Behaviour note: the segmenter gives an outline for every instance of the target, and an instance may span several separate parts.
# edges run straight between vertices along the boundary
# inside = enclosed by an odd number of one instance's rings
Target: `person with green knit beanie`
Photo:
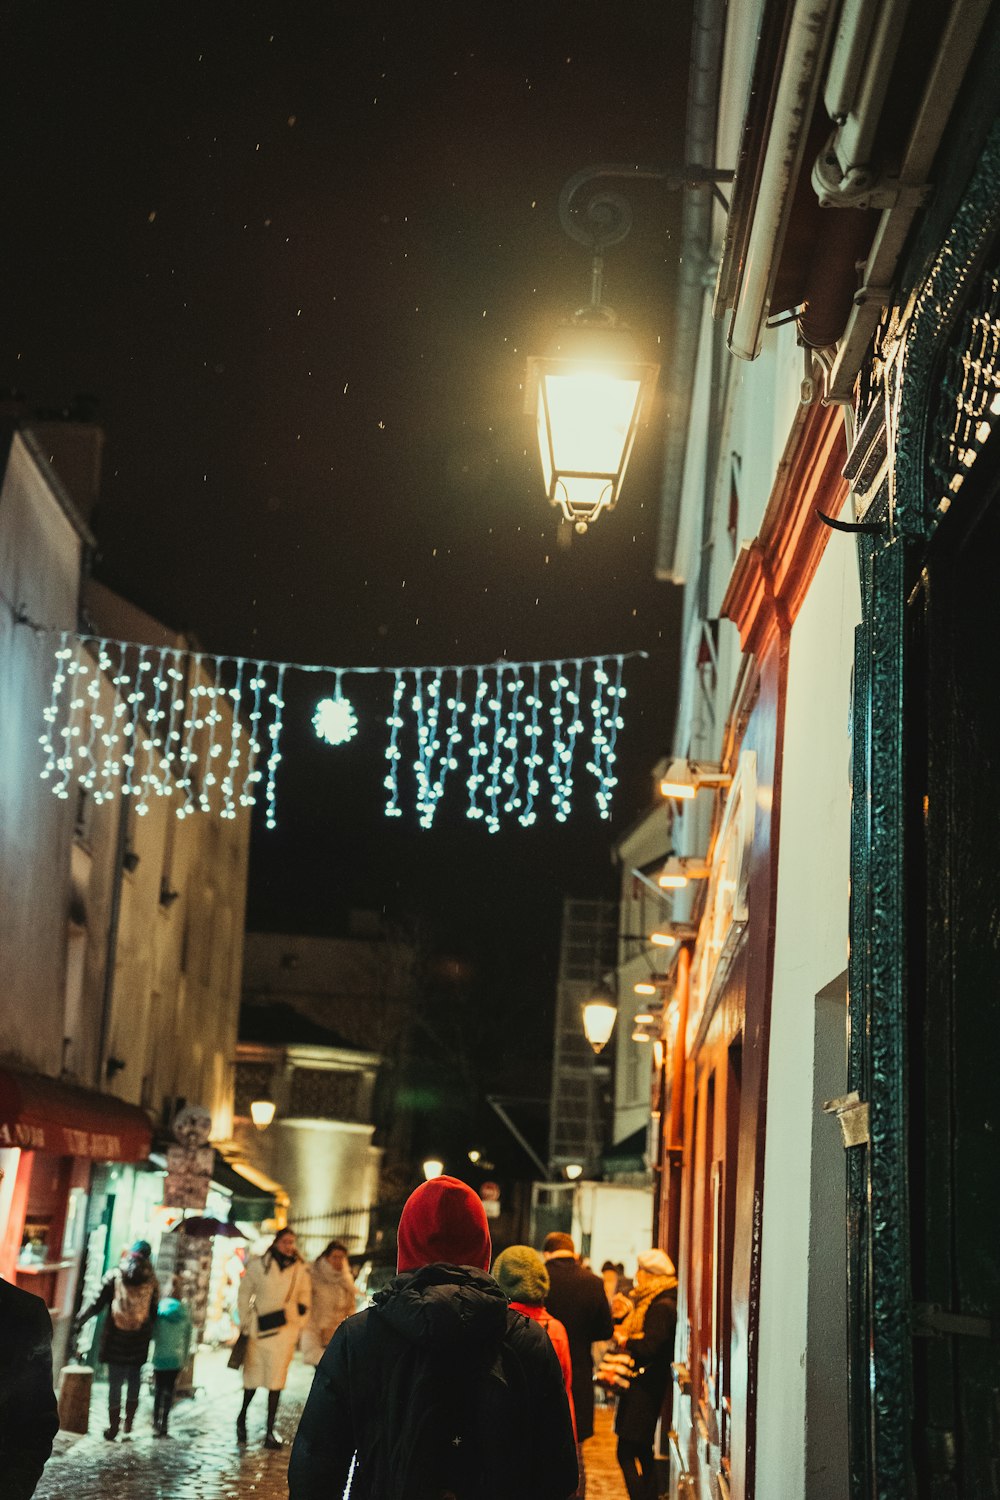
[[[576,1423],[572,1389],[572,1371],[568,1335],[563,1324],[546,1311],[544,1305],[550,1286],[550,1278],[541,1255],[530,1246],[517,1245],[506,1248],[495,1260],[492,1273],[507,1297],[512,1309],[542,1324],[548,1334],[560,1363],[575,1437]]]

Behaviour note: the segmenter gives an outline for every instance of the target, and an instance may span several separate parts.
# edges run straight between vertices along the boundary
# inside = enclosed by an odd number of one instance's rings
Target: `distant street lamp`
[[[638,427],[651,399],[660,367],[644,360],[636,340],[611,308],[602,303],[604,250],[626,238],[632,226],[632,213],[626,198],[605,189],[591,195],[582,214],[574,211],[573,198],[584,185],[603,179],[655,180],[672,188],[710,186],[719,197],[718,182],[732,180],[733,174],[697,166],[674,168],[606,165],[585,168],[566,181],[559,198],[559,220],[566,234],[592,251],[591,302],[562,324],[545,356],[528,358],[525,409],[536,417],[541,463],[548,499],[581,534],[604,512],[613,509],[619,497]]]
[[[573,1181],[579,1179],[583,1171],[583,1166],[579,1163],[567,1163],[564,1168],[564,1174],[568,1180]]]
[[[276,1110],[276,1105],[274,1100],[266,1095],[253,1100],[250,1104],[250,1113],[253,1124],[259,1130],[263,1131],[272,1123]]]
[[[583,1024],[585,1036],[596,1054],[600,1052],[610,1039],[617,1015],[617,1008],[614,1000],[608,992],[602,989],[583,1005]]]
[[[428,1158],[422,1164],[425,1180],[429,1181],[442,1175],[444,1170],[444,1164],[440,1159],[434,1158]]]

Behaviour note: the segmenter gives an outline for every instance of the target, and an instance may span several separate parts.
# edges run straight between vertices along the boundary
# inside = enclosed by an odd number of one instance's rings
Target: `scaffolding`
[[[588,1174],[597,1169],[605,1142],[605,1123],[599,1090],[600,1081],[608,1076],[608,1065],[599,1063],[583,1033],[581,1007],[615,966],[618,908],[614,902],[565,899],[564,904],[556,1002],[549,1143],[549,1170],[555,1176],[568,1164],[579,1163]]]

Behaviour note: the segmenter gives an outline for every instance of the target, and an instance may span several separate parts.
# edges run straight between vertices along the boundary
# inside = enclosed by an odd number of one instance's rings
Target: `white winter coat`
[[[301,1330],[308,1319],[312,1293],[312,1284],[307,1269],[300,1259],[284,1271],[269,1250],[262,1257],[251,1257],[239,1286],[238,1305],[241,1329],[249,1338],[243,1369],[243,1381],[245,1389],[283,1390],[288,1370]],[[274,1312],[282,1308],[287,1316],[284,1326],[273,1332],[261,1334],[258,1327],[258,1315]]]
[[[312,1305],[310,1318],[303,1331],[301,1347],[304,1360],[311,1365],[317,1364],[334,1333],[343,1321],[355,1311],[355,1284],[348,1265],[338,1273],[322,1255],[316,1259],[308,1268],[312,1284]]]

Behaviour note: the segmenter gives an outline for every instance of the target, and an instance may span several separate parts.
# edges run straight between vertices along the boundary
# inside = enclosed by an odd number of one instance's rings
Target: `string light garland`
[[[180,819],[210,811],[230,820],[262,799],[266,827],[275,828],[287,672],[318,673],[334,677],[333,694],[317,701],[311,722],[319,739],[334,748],[357,738],[361,721],[343,686],[346,676],[387,676],[392,683],[385,752],[385,816],[401,818],[402,775],[409,759],[418,826],[431,829],[450,774],[465,768],[466,816],[496,834],[507,819],[527,829],[537,823],[545,781],[556,822],[566,822],[573,807],[578,741],[590,744],[585,768],[593,780],[598,816],[608,820],[616,784],[617,740],[623,725],[623,663],[646,652],[526,662],[505,661],[472,666],[332,667],[213,654],[176,647],[157,647],[64,631],[58,633],[50,698],[43,715],[41,775],[60,799],[76,784],[100,804],[117,794],[132,798],[137,814],[145,815],[156,798],[170,798]]]

